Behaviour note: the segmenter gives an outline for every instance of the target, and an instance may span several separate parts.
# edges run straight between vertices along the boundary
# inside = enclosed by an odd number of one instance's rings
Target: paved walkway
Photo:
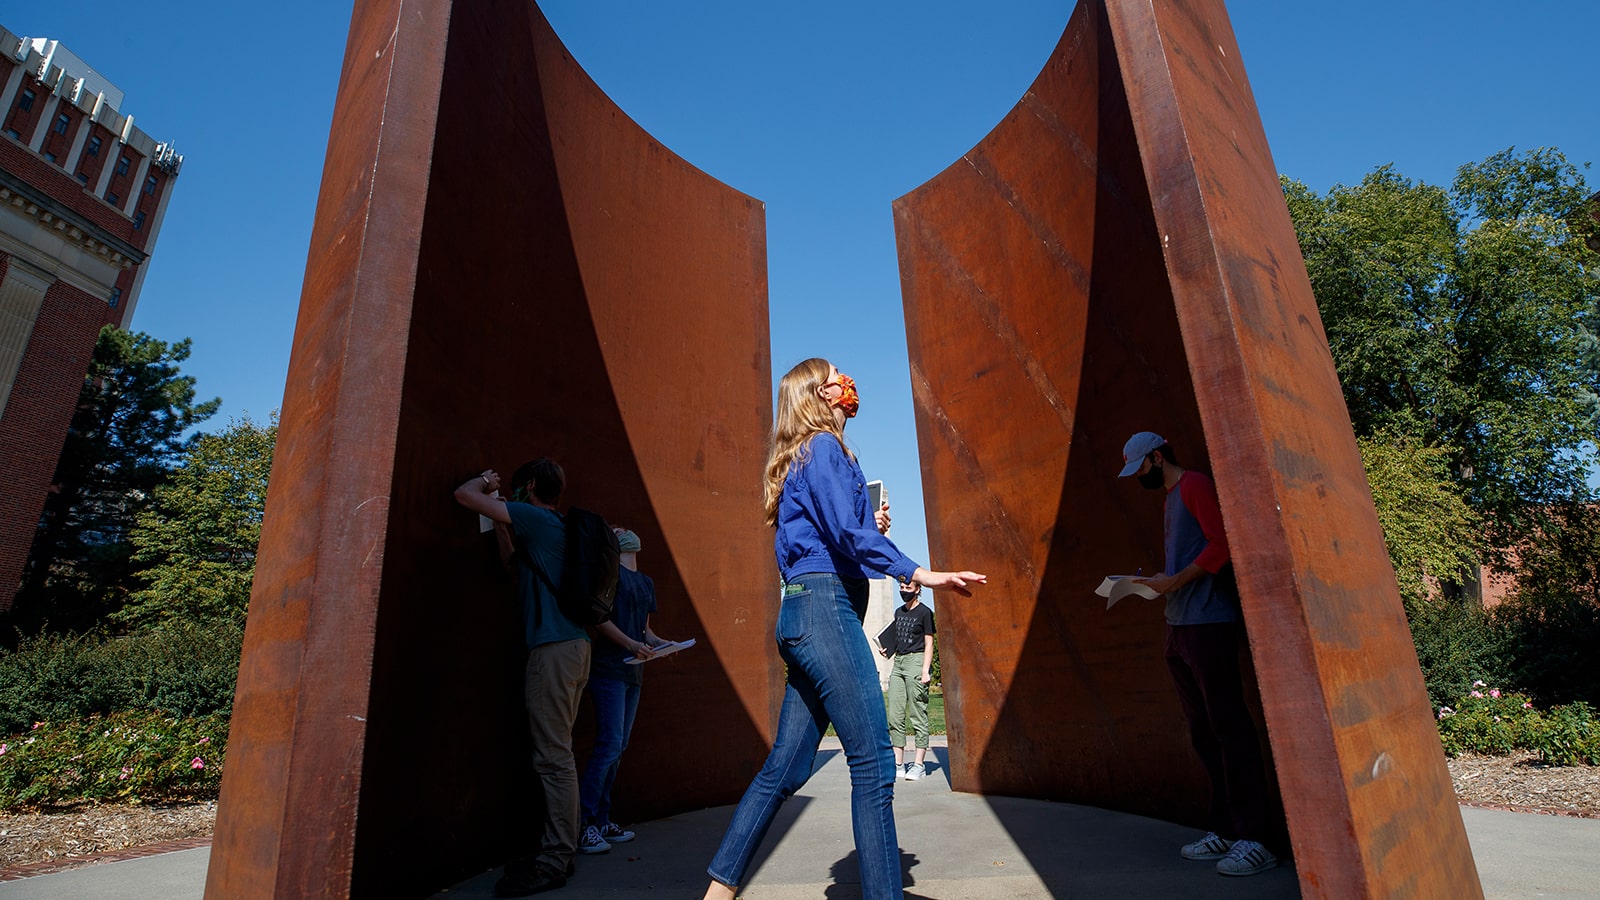
[[[935,748],[928,778],[897,786],[895,806],[909,898],[929,900],[1031,900],[1035,898],[1176,898],[1262,900],[1299,897],[1296,876],[1290,866],[1241,880],[1217,876],[1209,864],[1178,859],[1174,848],[1195,836],[1190,829],[1150,819],[1065,804],[953,793],[949,788],[943,748]],[[860,896],[849,822],[848,771],[835,742],[824,745],[822,768],[782,811],[741,895],[746,900],[851,900]],[[1463,815],[1487,897],[1496,900],[1544,897],[1600,899],[1600,821],[1463,808]],[[698,898],[706,885],[704,869],[732,812],[729,806],[639,824],[637,840],[604,855],[579,857],[579,872],[566,888],[551,895],[565,900]],[[203,848],[0,883],[0,900],[200,900],[208,851]],[[436,895],[436,900],[488,900],[498,872],[488,872]]]

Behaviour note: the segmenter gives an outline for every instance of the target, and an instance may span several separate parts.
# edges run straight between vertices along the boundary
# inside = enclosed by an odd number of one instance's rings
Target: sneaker
[[[610,844],[625,843],[634,840],[636,835],[634,831],[624,829],[613,823],[608,823],[599,830],[603,839]]]
[[[901,763],[896,763],[896,780],[905,780],[908,776],[909,764]]]
[[[920,763],[912,763],[908,765],[904,780],[913,781],[921,779],[925,773],[925,766]]]
[[[1193,860],[1207,860],[1220,859],[1227,856],[1234,843],[1217,835],[1213,832],[1208,832],[1205,836],[1194,842],[1185,845],[1180,848],[1180,854],[1183,858]]]
[[[591,825],[585,827],[580,837],[577,848],[578,852],[586,854],[597,854],[609,852],[611,848],[610,844],[602,835],[601,830],[597,827]]]
[[[1217,863],[1218,874],[1233,876],[1245,876],[1255,874],[1277,866],[1279,860],[1260,843],[1249,840],[1241,840],[1234,843],[1226,856]]]

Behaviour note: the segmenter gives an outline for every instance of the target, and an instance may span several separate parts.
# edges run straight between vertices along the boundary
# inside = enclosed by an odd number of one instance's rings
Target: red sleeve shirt
[[[1208,573],[1215,574],[1230,562],[1231,554],[1213,481],[1206,475],[1193,471],[1186,471],[1179,481],[1177,487],[1184,506],[1199,524],[1207,544],[1193,562]]]

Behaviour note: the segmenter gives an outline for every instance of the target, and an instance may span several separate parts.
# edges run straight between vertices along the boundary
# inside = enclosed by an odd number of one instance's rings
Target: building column
[[[12,255],[4,279],[0,284],[0,418],[3,418],[6,406],[42,304],[45,293],[54,279],[50,274]]]

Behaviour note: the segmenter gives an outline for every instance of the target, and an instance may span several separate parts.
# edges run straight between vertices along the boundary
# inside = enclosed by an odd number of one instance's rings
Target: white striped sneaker
[[[1226,856],[1233,843],[1213,832],[1208,832],[1205,836],[1180,848],[1180,854],[1184,859],[1199,860],[1207,860],[1220,859]]]
[[[1241,840],[1234,843],[1226,856],[1217,862],[1218,874],[1233,876],[1244,876],[1256,874],[1277,866],[1279,860],[1260,843],[1249,840]]]

